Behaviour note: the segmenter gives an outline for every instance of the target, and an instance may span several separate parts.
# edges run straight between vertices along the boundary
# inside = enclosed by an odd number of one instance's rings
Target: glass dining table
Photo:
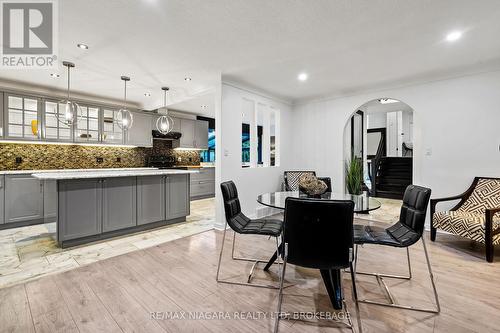
[[[287,197],[300,198],[308,198],[320,200],[349,200],[353,201],[355,205],[354,209],[354,213],[365,214],[380,208],[381,204],[378,200],[368,196],[367,194],[355,195],[344,193],[327,192],[318,197],[309,197],[305,194],[298,191],[285,191],[281,192],[274,192],[262,194],[258,196],[257,201],[259,203],[266,206],[279,209],[285,209],[285,205]]]
[[[359,195],[354,195],[343,193],[328,192],[318,197],[311,198],[317,200],[350,200],[354,202],[354,213],[362,214],[366,214],[381,207],[381,203],[377,200],[365,194]],[[342,302],[343,298],[341,286],[341,271],[337,269],[327,270],[321,268],[320,272],[328,294],[334,309],[342,309]],[[310,198],[307,195],[298,191],[284,191],[282,192],[278,192],[266,193],[258,196],[257,202],[263,205],[270,207],[285,210],[286,199],[290,197],[297,198]],[[263,270],[267,271],[277,259],[277,252],[275,252]],[[278,247],[281,249],[282,245]]]

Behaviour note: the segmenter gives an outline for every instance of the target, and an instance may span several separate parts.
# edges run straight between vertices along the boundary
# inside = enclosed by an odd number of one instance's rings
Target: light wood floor
[[[254,332],[272,332],[274,320],[269,318],[243,319],[151,319],[151,312],[196,312],[206,315],[220,311],[270,313],[276,310],[277,291],[252,287],[234,286],[215,283],[215,274],[222,232],[208,231],[199,234],[97,262],[90,265],[0,290],[0,332]],[[441,314],[435,315],[360,304],[364,332],[497,332],[500,328],[500,256],[497,250],[496,263],[490,264],[484,261],[480,247],[470,248],[469,242],[450,236],[438,235],[438,243],[428,242],[442,308]],[[332,311],[327,295],[318,273],[312,270],[297,268],[290,265],[287,270],[287,282],[295,284],[286,289],[283,311]],[[392,282],[397,300],[421,305],[430,304],[432,297],[421,242],[411,250],[415,278],[410,282]],[[365,246],[359,253],[358,270],[382,270],[395,273],[404,273],[406,268],[404,250]],[[339,324],[324,320],[310,323],[285,320],[280,323],[280,332],[349,332]],[[274,249],[274,242],[264,237],[245,236],[238,239],[237,246],[243,254],[267,257]],[[241,281],[252,264],[230,261],[230,242],[228,242],[222,273],[223,277]],[[362,296],[384,299],[383,294],[375,280],[369,277],[358,276],[358,290]],[[348,274],[344,274],[344,286],[349,310],[355,319]],[[273,267],[269,275],[259,270],[255,281],[277,280],[277,267]]]

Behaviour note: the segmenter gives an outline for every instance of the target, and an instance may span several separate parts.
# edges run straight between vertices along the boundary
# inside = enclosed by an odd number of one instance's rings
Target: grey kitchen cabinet
[[[191,174],[190,187],[190,195],[191,199],[206,198],[215,196],[215,168],[199,168],[197,173]]]
[[[208,122],[202,120],[186,119],[182,118],[180,121],[180,131],[182,135],[179,141],[174,141],[174,148],[201,149],[208,149]]]
[[[152,142],[153,116],[154,115],[141,112],[133,112],[133,121],[132,126],[127,132],[126,136],[127,138],[126,143],[130,145],[135,145],[141,147],[152,147]]]
[[[33,221],[37,220],[41,222],[43,219],[43,183],[29,174],[25,174],[21,175],[5,175],[5,223],[9,223]]]
[[[102,181],[99,179],[83,179],[81,180],[69,180],[59,181],[58,198],[59,198],[58,213],[58,241],[63,241],[90,236],[99,235],[102,230]]]
[[[166,220],[165,189],[165,177],[160,175],[160,176],[137,177],[137,224],[140,225]]]
[[[107,178],[102,181],[102,207],[103,211],[102,232],[108,232],[132,227],[137,225],[137,220],[136,211],[137,207],[136,194],[136,177],[118,177],[114,178]]]
[[[195,148],[204,150],[208,149],[208,121],[197,120],[195,123],[195,140],[194,144]]]
[[[167,175],[165,185],[166,212],[167,216],[167,220],[186,216],[190,214],[190,203],[189,174],[183,174],[179,175]]]
[[[172,131],[175,132],[181,132],[181,119],[179,118],[171,117],[174,123],[173,126]]]
[[[57,218],[57,181],[53,180],[44,180],[43,183],[43,202],[44,222],[54,222]]]
[[[195,123],[196,121],[192,119],[180,119],[181,129],[182,137],[181,135],[180,142],[180,147],[183,148],[195,148]]]
[[[4,224],[4,201],[5,185],[4,187],[5,181],[5,177],[2,175],[0,175],[0,224]]]

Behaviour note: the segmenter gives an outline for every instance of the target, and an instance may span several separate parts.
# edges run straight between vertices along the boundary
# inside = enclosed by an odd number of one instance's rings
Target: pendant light
[[[162,87],[161,89],[163,90],[164,94],[164,104],[163,108],[159,109],[158,113],[162,115],[157,119],[156,123],[156,127],[158,131],[162,134],[166,134],[172,131],[174,124],[174,122],[172,118],[168,115],[167,100],[167,91],[169,91],[169,87]]]
[[[58,111],[55,115],[60,123],[68,127],[71,127],[75,125],[78,118],[81,114],[81,109],[79,105],[75,102],[70,99],[70,69],[76,67],[74,63],[63,61],[63,66],[67,67],[67,96],[65,100],[59,102],[59,107]]]
[[[115,121],[120,129],[125,130],[129,130],[132,126],[133,120],[133,116],[131,112],[126,108],[127,94],[127,82],[130,81],[130,78],[126,76],[121,76],[121,80],[124,81],[124,100],[123,107],[116,113],[115,117]]]

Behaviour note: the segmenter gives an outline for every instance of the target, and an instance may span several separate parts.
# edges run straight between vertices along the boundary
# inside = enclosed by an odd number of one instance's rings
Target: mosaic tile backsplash
[[[155,140],[153,148],[141,148],[102,146],[58,145],[32,144],[0,143],[0,170],[21,170],[44,169],[118,168],[133,167],[142,167],[146,166],[148,156],[152,154],[171,155],[175,156],[178,165],[200,165],[199,151],[185,150],[172,150],[170,141],[161,141]],[[102,158],[102,162],[97,161]]]

